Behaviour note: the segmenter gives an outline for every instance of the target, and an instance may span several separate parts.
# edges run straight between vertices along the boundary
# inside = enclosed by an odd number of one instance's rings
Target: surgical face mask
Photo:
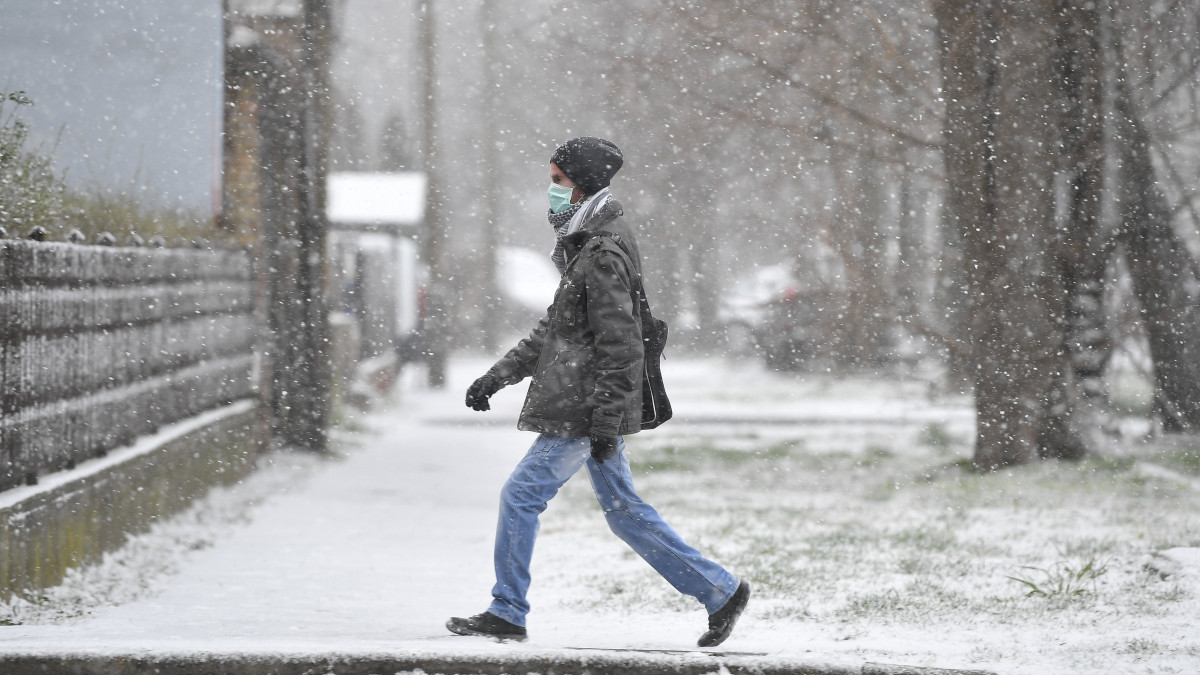
[[[552,183],[547,191],[550,204],[550,209],[552,213],[560,213],[571,207],[571,198],[574,188]]]

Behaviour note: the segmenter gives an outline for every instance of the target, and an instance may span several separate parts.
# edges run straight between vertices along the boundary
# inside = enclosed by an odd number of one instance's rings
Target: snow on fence
[[[0,382],[3,392],[0,413],[0,490],[36,481],[40,474],[66,469],[165,426],[254,393],[253,365],[255,338],[254,302],[251,262],[245,252],[175,248],[126,248],[0,239]]]

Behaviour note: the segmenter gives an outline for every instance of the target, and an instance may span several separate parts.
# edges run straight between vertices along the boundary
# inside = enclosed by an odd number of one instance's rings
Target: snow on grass
[[[887,413],[853,422],[763,427],[748,425],[668,427],[627,439],[638,489],[694,545],[755,585],[755,599],[739,631],[753,646],[755,630],[805,636],[814,654],[994,669],[998,672],[1089,672],[1104,666],[1115,672],[1200,672],[1200,600],[1195,579],[1161,578],[1143,568],[1148,554],[1173,547],[1200,547],[1200,494],[1185,482],[1147,475],[1130,459],[1093,458],[1080,463],[1044,462],[983,475],[970,470],[970,428],[954,413],[937,422],[911,412],[954,403],[929,400],[929,390],[912,382],[796,381],[770,374],[764,387],[731,387],[737,373],[721,372],[727,399],[760,411],[792,405],[803,419],[808,401],[829,413],[841,400],[843,418],[874,409]],[[585,564],[586,572],[550,574],[554,588],[543,593],[573,610],[633,616],[661,611],[695,612],[695,603],[682,598],[619,545],[604,547],[604,563]],[[556,570],[578,568],[578,552],[596,549],[593,539],[608,536],[586,480],[576,478],[564,491],[562,509],[538,545],[560,552],[542,567]],[[1187,467],[1191,451],[1179,451],[1168,461]]]

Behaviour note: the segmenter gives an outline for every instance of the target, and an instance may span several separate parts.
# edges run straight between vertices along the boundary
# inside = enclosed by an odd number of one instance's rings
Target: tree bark
[[[1080,3],[1075,0],[1058,0],[1053,14],[1058,17],[1053,64],[1062,104],[1060,110],[1063,218],[1054,245],[1066,299],[1066,344],[1071,366],[1051,396],[1057,414],[1052,414],[1043,433],[1042,446],[1048,454],[1062,458],[1079,458],[1090,449],[1099,449],[1107,444],[1108,400],[1103,374],[1112,348],[1102,299],[1111,240],[1102,229],[1101,213],[1104,166],[1103,56],[1100,44],[1100,12],[1095,3]]]
[[[1059,399],[1069,368],[1065,347],[1066,294],[1052,248],[1055,207],[1053,181],[1057,160],[1057,121],[1051,113],[1056,101],[1052,66],[1045,57],[1055,45],[1054,1],[989,0],[973,4],[944,0],[935,4],[947,107],[945,160],[948,179],[947,214],[961,235],[968,288],[970,363],[977,418],[974,465],[982,471],[1035,460],[1044,442],[1062,442],[1046,431],[1059,422],[1054,416],[1069,413]],[[1048,448],[1049,454],[1061,454],[1059,448]]]
[[[1128,78],[1118,46],[1117,60],[1120,71],[1117,76],[1114,99],[1120,160],[1122,224],[1119,237],[1125,252],[1141,317],[1147,334],[1154,375],[1158,413],[1167,432],[1200,429],[1200,281],[1195,273],[1194,261],[1174,228],[1171,209],[1166,197],[1158,186],[1150,151],[1150,135],[1140,115],[1128,85]]]
[[[891,281],[886,258],[887,233],[883,219],[882,197],[876,193],[881,191],[882,173],[876,161],[866,153],[849,153],[841,146],[830,144],[829,162],[834,184],[832,211],[836,225],[829,233],[829,239],[842,264],[842,285],[834,291],[831,310],[836,311],[837,320],[832,331],[831,358],[838,366],[853,369],[879,367],[890,359],[892,343],[891,336],[897,310],[888,289]]]
[[[859,296],[850,304],[860,330],[855,348],[853,365],[860,367],[878,367],[891,360],[894,346],[893,336],[897,312],[895,299],[890,291],[894,286],[894,279],[888,264],[886,248],[891,235],[885,219],[885,176],[877,160],[865,153],[859,153],[856,158],[858,213],[851,221],[854,225],[853,256],[857,265],[857,276],[860,282],[850,293]]]

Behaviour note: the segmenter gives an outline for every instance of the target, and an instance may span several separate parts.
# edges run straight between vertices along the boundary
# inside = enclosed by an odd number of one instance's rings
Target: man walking
[[[502,387],[532,377],[517,427],[540,434],[503,487],[494,553],[496,580],[487,612],[466,618],[452,617],[446,626],[453,633],[522,641],[526,639],[527,592],[530,584],[530,563],[541,514],[564,483],[584,465],[611,530],[680,592],[696,598],[709,612],[708,628],[697,642],[702,647],[719,645],[728,637],[749,600],[751,587],[693,549],[635,492],[622,436],[640,431],[643,357],[639,308],[633,289],[642,270],[636,239],[608,185],[623,163],[622,153],[612,142],[592,137],[578,137],[558,147],[550,161],[549,219],[558,237],[552,258],[563,275],[552,305],[528,337],[521,341],[467,389],[466,405],[481,412],[490,409],[489,398]]]

